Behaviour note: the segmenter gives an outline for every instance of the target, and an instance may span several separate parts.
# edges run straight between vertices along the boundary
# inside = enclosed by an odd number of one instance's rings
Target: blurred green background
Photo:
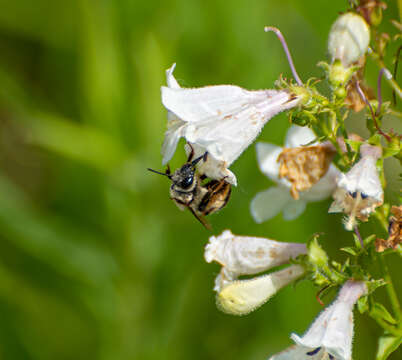
[[[263,25],[277,25],[285,34],[302,80],[322,75],[315,63],[325,59],[327,31],[339,12],[347,9],[347,1],[259,0],[175,0],[161,1],[118,0],[114,1],[66,0],[0,0],[0,359],[140,359],[226,359],[247,360],[262,359],[290,345],[289,333],[302,333],[321,309],[315,298],[317,289],[306,281],[285,289],[259,310],[245,317],[232,317],[217,311],[212,288],[219,266],[204,263],[203,249],[210,234],[188,212],[181,213],[168,196],[169,181],[145,170],[148,166],[162,171],[160,149],[166,125],[166,112],[160,103],[160,87],[165,81],[165,69],[177,62],[176,77],[183,86],[232,83],[251,89],[272,88],[280,73],[291,76],[279,42],[274,35],[263,33]],[[231,168],[237,175],[239,183],[226,210],[210,217],[214,235],[229,227],[236,234],[264,236],[284,241],[305,242],[316,232],[323,232],[321,243],[339,261],[345,257],[336,249],[352,242],[352,236],[341,227],[341,216],[326,214],[330,200],[308,205],[307,211],[297,220],[287,223],[279,216],[261,225],[254,224],[248,210],[251,197],[271,184],[258,170],[252,145]],[[376,339],[381,331],[371,319],[356,314],[355,359],[373,359],[376,348]],[[280,144],[289,125],[285,114],[280,114],[265,127],[259,139]],[[400,186],[397,182],[398,164],[389,159],[387,199],[396,202]],[[388,21],[397,17],[396,1],[391,1],[385,14],[384,29],[395,32]],[[350,128],[365,135],[363,113],[347,122]],[[400,260],[391,254],[387,259],[392,273],[401,272]],[[171,164],[174,169],[184,162],[184,153],[181,145]],[[375,85],[377,69],[369,60],[367,75],[370,83]],[[365,236],[378,228],[373,220],[360,229]],[[399,126],[393,118],[384,119],[384,128]],[[381,288],[376,297],[388,303]],[[384,85],[384,96],[390,100],[390,90]],[[402,289],[400,275],[396,282],[400,294]],[[401,350],[390,358],[400,360]],[[328,304],[334,293],[323,299]]]

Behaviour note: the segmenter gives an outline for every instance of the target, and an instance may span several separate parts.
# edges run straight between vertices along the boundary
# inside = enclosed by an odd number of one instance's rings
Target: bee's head
[[[197,163],[201,160],[206,158],[207,153],[201,156],[190,162],[185,163],[183,166],[178,169],[171,175],[169,167],[168,167],[165,173],[163,173],[150,169],[149,170],[158,174],[167,176],[172,182],[172,189],[181,192],[189,192],[193,191],[196,185],[196,177],[195,172]]]
[[[186,163],[180,168],[175,171],[171,178],[173,184],[172,185],[175,189],[181,191],[188,192],[193,190],[196,184],[195,177],[195,166],[192,165],[192,163]]]

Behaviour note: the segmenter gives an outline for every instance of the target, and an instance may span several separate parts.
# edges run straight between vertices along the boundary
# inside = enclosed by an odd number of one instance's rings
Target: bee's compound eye
[[[194,177],[193,175],[190,175],[188,176],[181,181],[179,185],[181,188],[186,189],[190,187],[193,183]]]

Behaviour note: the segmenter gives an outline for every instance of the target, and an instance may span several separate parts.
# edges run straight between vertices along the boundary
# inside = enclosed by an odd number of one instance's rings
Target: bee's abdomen
[[[197,210],[204,215],[207,215],[218,211],[224,207],[227,203],[230,197],[231,191],[231,185],[223,180],[219,181],[213,180],[206,185],[209,191],[205,195],[202,199],[199,205]]]

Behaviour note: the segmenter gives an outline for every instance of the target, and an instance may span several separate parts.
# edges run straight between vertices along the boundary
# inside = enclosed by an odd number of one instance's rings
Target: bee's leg
[[[202,181],[206,179],[208,177],[204,174],[203,174],[201,175],[200,176],[200,180]]]
[[[214,192],[216,192],[220,191],[223,187],[227,185],[228,183],[223,179],[227,178],[225,177],[223,178],[222,178],[219,182],[217,186],[214,190]]]
[[[208,183],[205,185],[207,186],[209,191],[215,193],[220,191],[224,186],[228,185],[228,184],[225,180],[226,176],[220,180],[212,180]]]
[[[198,216],[196,212],[193,210],[191,206],[188,206],[188,208],[190,211],[194,216],[206,229],[211,230],[212,230],[212,228],[210,224],[205,220],[205,218]]]
[[[192,145],[191,145],[188,141],[187,144],[190,148],[191,150],[187,160],[187,162],[191,162],[194,156],[194,149]]]
[[[206,151],[203,156],[203,161],[206,162],[208,158],[208,151]]]

